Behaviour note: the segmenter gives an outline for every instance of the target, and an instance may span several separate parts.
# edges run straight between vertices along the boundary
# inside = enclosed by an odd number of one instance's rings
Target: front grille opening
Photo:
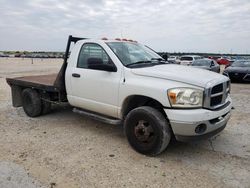
[[[215,94],[223,91],[223,84],[219,84],[215,86],[212,88],[211,94]]]
[[[212,124],[215,124],[220,121],[219,117],[211,120],[208,121]]]
[[[218,105],[222,103],[222,97],[224,96],[220,95],[218,95],[220,96],[212,97],[210,102],[210,106],[214,106]]]
[[[225,113],[227,114],[222,115],[223,119],[226,115],[228,115],[229,112]]]
[[[210,123],[213,124],[217,123],[222,120],[221,119],[221,118],[225,118],[228,113],[227,113],[223,115],[214,119],[209,120]]]

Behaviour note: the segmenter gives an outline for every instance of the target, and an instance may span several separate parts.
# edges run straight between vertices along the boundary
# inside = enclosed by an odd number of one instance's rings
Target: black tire
[[[171,137],[171,130],[168,122],[161,112],[151,107],[146,106],[142,106],[137,108],[130,111],[125,120],[125,133],[129,143],[137,152],[147,155],[153,156],[159,154],[166,149],[170,141]]]
[[[23,108],[26,114],[30,117],[36,117],[40,115],[41,115],[42,111],[42,103],[41,98],[38,92],[32,89],[28,88],[26,89],[24,89],[22,93],[22,102]]]
[[[44,93],[43,95],[42,93],[42,114],[48,114],[51,110],[51,103],[47,101],[50,101],[50,95],[48,93]]]

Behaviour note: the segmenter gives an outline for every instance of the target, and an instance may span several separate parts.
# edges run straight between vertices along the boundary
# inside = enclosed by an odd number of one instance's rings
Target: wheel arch
[[[129,95],[131,96],[127,96],[123,102],[122,105],[120,113],[120,117],[123,119],[125,119],[125,118],[130,111],[138,107],[143,106],[150,106],[157,109],[167,118],[167,116],[163,108],[163,105],[157,100],[151,97],[142,95]]]

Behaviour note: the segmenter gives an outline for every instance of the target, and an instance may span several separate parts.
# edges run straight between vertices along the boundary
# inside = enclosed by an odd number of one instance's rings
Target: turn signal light
[[[168,95],[173,104],[177,103],[176,102],[176,97],[177,99],[176,93],[170,92],[169,91]]]

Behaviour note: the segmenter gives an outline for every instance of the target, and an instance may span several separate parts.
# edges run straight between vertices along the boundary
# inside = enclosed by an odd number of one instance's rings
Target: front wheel
[[[125,120],[125,133],[127,137],[129,144],[138,152],[147,155],[153,156],[158,154],[165,150],[169,143],[171,138],[171,130],[168,122],[164,116],[156,109],[147,106],[143,106],[132,110],[127,116]]]

